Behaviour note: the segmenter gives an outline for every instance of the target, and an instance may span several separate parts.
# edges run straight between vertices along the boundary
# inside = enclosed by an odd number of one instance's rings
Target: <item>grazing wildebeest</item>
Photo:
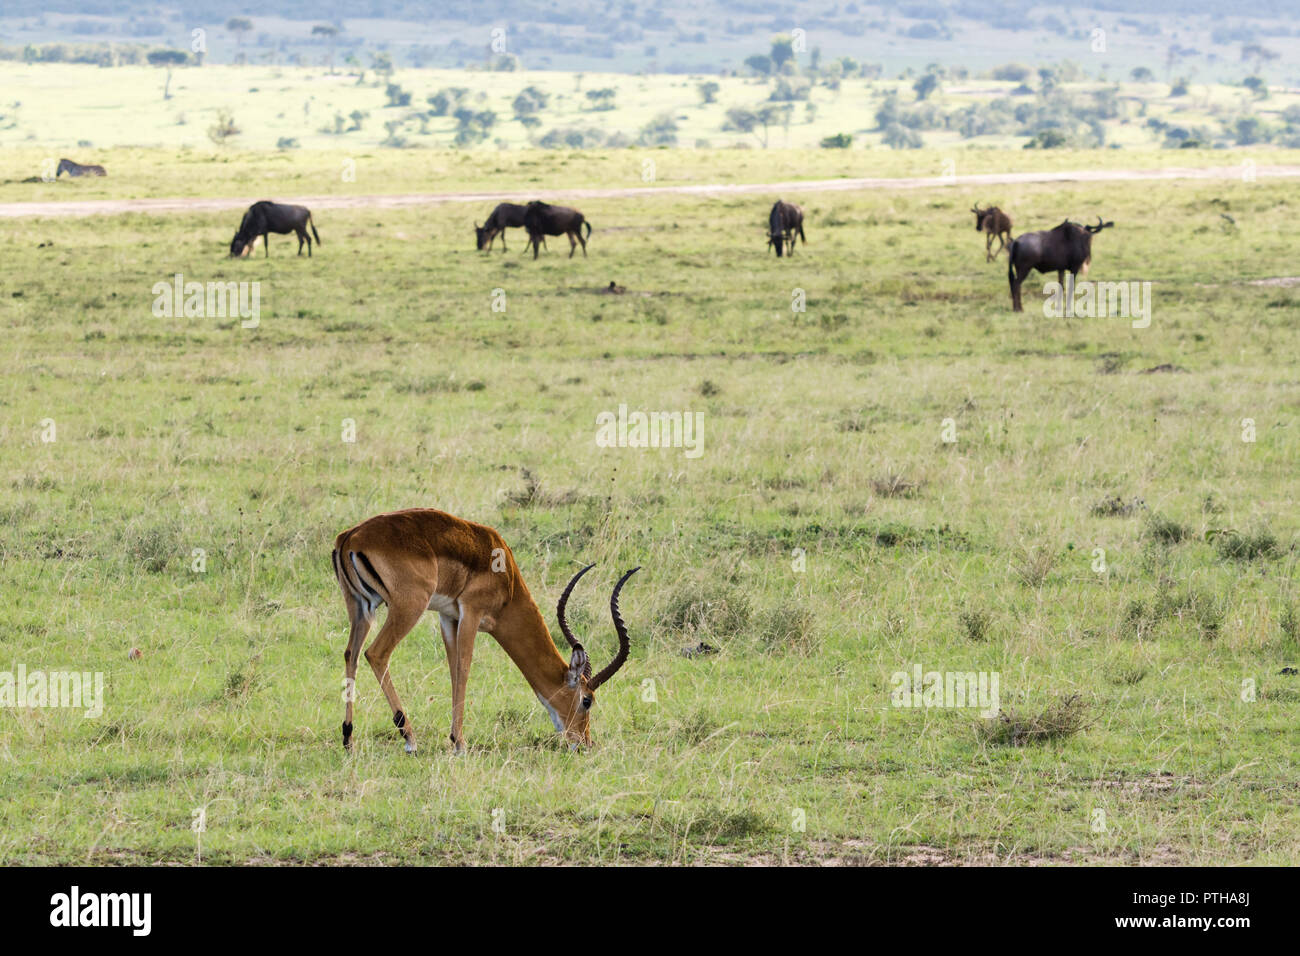
[[[1053,229],[1022,234],[1013,240],[1009,249],[1008,276],[1014,311],[1023,311],[1021,296],[1021,285],[1030,272],[1036,269],[1041,273],[1057,272],[1058,281],[1064,288],[1064,274],[1067,270],[1076,279],[1079,272],[1086,271],[1090,261],[1092,236],[1105,228],[1113,226],[1114,222],[1104,222],[1098,216],[1098,225],[1083,226],[1066,220]]]
[[[66,171],[70,177],[77,177],[89,175],[98,176],[105,176],[106,172],[103,166],[97,165],[82,165],[65,158],[60,160],[56,173],[56,179]]]
[[[477,250],[490,250],[496,236],[500,235],[504,251],[506,251],[505,230],[509,227],[525,227],[526,206],[518,204],[504,202],[497,205],[482,227],[475,223]]]
[[[1012,220],[996,206],[981,210],[976,204],[971,210],[976,216],[976,231],[986,232],[986,262],[993,261],[1011,241]],[[991,244],[995,237],[999,240],[1000,244],[999,250],[995,253],[991,251]]]
[[[769,218],[769,231],[768,246],[774,246],[778,258],[783,256],[785,243],[789,242],[789,252],[793,255],[797,237],[803,239],[805,246],[807,241],[803,229],[803,211],[798,205],[778,200],[772,208]]]
[[[311,258],[312,235],[317,244],[323,244],[315,228],[310,211],[302,206],[276,203],[269,201],[259,201],[249,207],[231,244],[230,253],[232,257],[239,257],[257,236],[261,236],[269,258],[269,244],[267,240],[269,233],[285,234],[296,231],[299,241],[298,255],[301,255],[304,240]],[[307,234],[310,227],[311,235]]]
[[[569,207],[555,206],[539,201],[532,201],[527,205],[525,213],[525,227],[528,233],[529,242],[534,249],[534,258],[537,258],[540,245],[544,244],[546,236],[567,235],[571,244],[570,258],[572,258],[580,242],[587,257],[587,242],[592,230],[591,225],[578,210]],[[586,239],[582,233],[584,225],[586,229]]]

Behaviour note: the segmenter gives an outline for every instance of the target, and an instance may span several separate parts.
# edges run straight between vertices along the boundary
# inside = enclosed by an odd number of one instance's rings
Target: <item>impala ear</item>
[[[567,678],[568,686],[577,686],[579,675],[589,679],[591,675],[591,663],[585,650],[580,644],[572,651]]]

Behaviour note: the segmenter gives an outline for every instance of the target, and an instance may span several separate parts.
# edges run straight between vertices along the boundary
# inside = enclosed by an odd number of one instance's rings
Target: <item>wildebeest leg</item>
[[[503,254],[508,251],[506,243],[506,229],[502,227],[499,231],[500,238],[502,238]],[[495,239],[495,233],[494,236]]]
[[[581,226],[574,232],[582,246],[584,253],[584,257],[587,257],[587,243],[581,232]]]
[[[990,232],[986,234],[986,262],[992,261],[994,257],[991,251],[991,245],[994,238],[994,234]]]
[[[262,235],[265,251],[266,249],[266,258],[269,258],[269,232],[267,232]]]
[[[572,258],[575,254],[578,243],[573,231],[566,232],[566,234],[571,244],[571,250],[569,258]],[[585,242],[584,245],[584,255],[586,255],[585,248]]]
[[[297,232],[299,241],[298,256],[301,257],[304,241],[307,238],[305,233],[300,228]]]
[[[537,236],[531,237],[531,241],[534,251],[534,257],[535,261],[538,258],[540,242]]]

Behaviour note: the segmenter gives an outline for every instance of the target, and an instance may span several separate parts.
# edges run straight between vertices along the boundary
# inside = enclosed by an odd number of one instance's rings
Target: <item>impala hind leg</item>
[[[375,640],[365,652],[365,656],[369,663],[393,712],[393,722],[405,739],[405,748],[408,753],[415,753],[416,745],[413,730],[405,714],[401,700],[396,690],[389,668],[389,661],[396,646],[415,626],[427,605],[427,598],[421,601],[417,595],[415,601],[408,598],[398,604],[390,605],[387,618]]]
[[[349,600],[348,608],[351,624],[348,644],[344,651],[345,671],[343,690],[345,705],[345,714],[342,726],[343,746],[348,750],[352,749],[351,740],[353,725],[353,713],[355,697],[355,681],[359,658],[363,644],[371,626],[371,619],[362,614],[355,602]]]

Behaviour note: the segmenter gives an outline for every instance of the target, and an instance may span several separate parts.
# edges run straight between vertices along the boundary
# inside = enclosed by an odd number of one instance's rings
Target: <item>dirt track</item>
[[[434,193],[348,196],[343,195],[279,197],[279,201],[300,203],[316,210],[360,208],[375,209],[412,207],[444,203],[612,198],[651,197],[659,195],[719,196],[761,193],[771,195],[810,192],[916,189],[1063,182],[1097,182],[1163,180],[1230,180],[1243,178],[1242,165],[1204,168],[1177,167],[1141,169],[986,174],[956,177],[868,178],[799,181],[757,184],[716,184],[660,186],[629,188],[581,188],[523,193]],[[226,198],[166,198],[0,203],[0,218],[84,216],[132,213],[192,213],[243,209],[263,195]],[[1300,166],[1258,166],[1252,171],[1258,179],[1300,177]]]

